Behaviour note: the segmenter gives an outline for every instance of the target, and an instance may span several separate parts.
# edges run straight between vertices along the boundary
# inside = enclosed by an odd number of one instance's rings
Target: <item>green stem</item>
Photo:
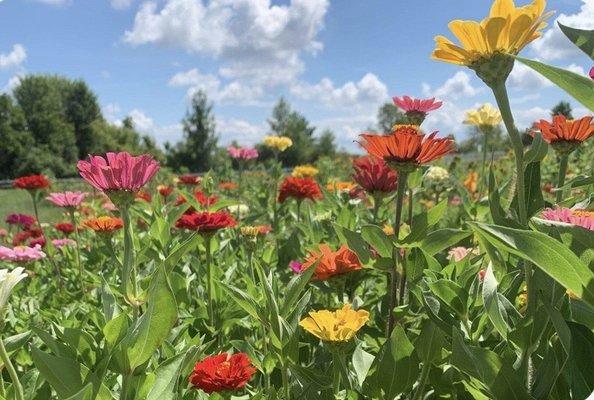
[[[412,398],[412,400],[419,400],[423,398],[424,391],[431,367],[431,363],[426,361],[423,365],[420,378],[419,383],[415,392]]]
[[[25,400],[23,389],[15,369],[10,359],[2,339],[0,339],[0,358],[3,362],[8,372],[11,379],[15,394],[15,400]]]
[[[214,279],[213,274],[214,272],[212,266],[211,241],[211,236],[206,234],[205,239],[206,258],[207,280],[207,289],[208,311],[208,315],[210,324],[213,328],[215,325],[213,297],[213,283]]]
[[[135,309],[138,307],[137,290],[137,285],[135,261],[132,226],[130,218],[130,212],[128,205],[121,207],[121,214],[124,227],[124,253],[122,273],[121,291],[130,305],[132,305]]]
[[[301,200],[297,200],[297,223],[299,223],[301,218],[301,205],[302,201]]]
[[[288,368],[285,361],[284,360],[281,366],[282,380],[282,382],[283,388],[286,400],[290,400],[290,394],[291,396],[290,390],[288,372]]]
[[[568,165],[569,154],[562,154],[561,157],[559,167],[558,182],[557,186],[558,190],[556,194],[556,203],[559,205],[563,200],[564,195],[564,191],[559,189],[564,185],[567,171]]]
[[[482,191],[486,177],[485,173],[486,169],[486,164],[487,152],[489,135],[490,131],[485,128],[481,129],[484,137],[482,148],[482,160],[481,175],[479,181],[479,189],[478,191],[479,195],[479,199],[482,195]]]
[[[77,264],[79,272],[79,276],[81,287],[82,292],[84,293],[84,287],[85,289],[84,280],[84,272],[82,266],[80,255],[80,246],[82,245],[82,241],[80,239],[80,234],[78,230],[77,222],[76,221],[74,209],[69,210],[72,226],[73,224],[76,239],[76,243],[75,250],[77,260]]]
[[[375,194],[373,196],[374,205],[373,207],[372,218],[373,224],[377,225],[378,221],[379,207],[380,209],[381,203],[381,199],[382,199],[381,195]]]
[[[120,400],[127,400],[129,392],[132,386],[131,385],[131,379],[133,375],[133,372],[128,373],[122,374],[122,384],[120,396]]]
[[[393,310],[396,305],[397,293],[398,285],[397,280],[398,276],[399,252],[399,248],[395,247],[393,251],[394,267],[393,271],[390,272],[390,287],[386,294],[388,297],[388,316],[386,328],[386,337],[389,338],[392,332],[394,325],[394,317]],[[400,172],[398,182],[396,201],[396,213],[394,225],[394,233],[396,242],[398,241],[401,222],[403,201],[406,190],[408,172]]]

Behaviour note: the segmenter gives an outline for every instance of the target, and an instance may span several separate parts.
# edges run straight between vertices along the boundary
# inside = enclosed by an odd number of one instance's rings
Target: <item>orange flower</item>
[[[568,120],[564,115],[554,115],[552,123],[545,120],[535,123],[535,126],[542,134],[543,139],[548,143],[553,144],[561,142],[570,142],[574,144],[578,144],[583,142],[594,135],[594,126],[592,123],[593,116],[587,116],[577,120]]]
[[[454,141],[450,138],[435,138],[437,131],[427,136],[419,133],[417,129],[410,127],[399,127],[388,135],[380,135],[362,134],[363,141],[359,143],[369,154],[380,158],[387,162],[392,168],[406,164],[415,166],[427,163],[436,159],[440,158],[454,150]]]
[[[333,251],[328,244],[321,244],[318,251],[311,250],[309,256],[301,266],[301,272],[315,265],[314,280],[326,280],[334,276],[351,272],[362,269],[361,264],[356,254],[350,250],[347,246],[343,245],[337,251]]]
[[[94,218],[83,221],[82,225],[98,233],[107,233],[107,234],[115,232],[123,227],[123,222],[120,218],[108,216],[100,216],[102,217]]]
[[[474,193],[477,191],[478,185],[478,173],[476,172],[470,172],[465,180],[463,184],[470,193]]]
[[[227,191],[231,191],[237,189],[238,185],[237,184],[233,182],[228,181],[226,182],[220,182],[218,187],[219,187],[220,190]]]
[[[330,192],[336,192],[341,193],[350,191],[352,189],[356,186],[355,183],[351,182],[343,181],[331,181],[333,182],[329,182],[326,186],[326,190]]]

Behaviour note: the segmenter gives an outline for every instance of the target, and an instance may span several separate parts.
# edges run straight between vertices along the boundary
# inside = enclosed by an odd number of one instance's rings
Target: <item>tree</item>
[[[182,141],[178,142],[175,146],[166,146],[167,156],[167,162],[174,170],[179,171],[184,168],[194,172],[201,172],[209,170],[212,166],[212,162],[218,141],[214,116],[212,110],[213,106],[208,101],[206,93],[202,91],[198,91],[193,97],[191,101],[191,106],[182,122],[184,135]]]
[[[63,79],[62,82],[58,81],[58,83],[64,85],[63,93],[67,119],[73,125],[78,151],[78,158],[80,159],[85,157],[96,150],[97,138],[94,134],[92,124],[96,121],[102,118],[100,107],[97,100],[97,96],[92,92],[85,82],[80,80],[74,81],[70,81]]]
[[[407,120],[405,114],[400,111],[394,104],[390,103],[385,103],[378,109],[377,118],[377,127],[379,131],[383,133],[387,133],[392,131],[392,127],[397,124],[406,124]]]
[[[26,129],[26,121],[21,109],[15,104],[10,96],[4,94],[0,96],[0,144],[0,179],[12,178],[17,175],[27,171],[23,171],[23,165],[19,162],[30,149],[35,141]]]
[[[334,142],[335,138],[334,133],[328,129],[323,131],[317,141],[315,154],[316,152],[316,158],[324,156],[334,156],[336,153],[336,147]]]
[[[572,113],[572,109],[570,103],[565,101],[560,101],[559,103],[552,108],[551,113],[552,116],[558,115],[562,115],[566,117],[568,119],[573,119]]]

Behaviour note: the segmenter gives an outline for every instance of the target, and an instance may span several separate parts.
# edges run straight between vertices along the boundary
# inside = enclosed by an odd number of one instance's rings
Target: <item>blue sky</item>
[[[395,95],[407,94],[420,97],[439,97],[445,104],[426,121],[426,128],[463,138],[466,130],[462,124],[465,110],[493,101],[491,95],[469,70],[430,60],[434,36],[441,33],[450,36],[446,25],[453,19],[480,19],[487,14],[491,0],[425,0],[405,1],[383,0],[154,0],[0,0],[0,90],[7,92],[18,82],[18,77],[28,73],[53,73],[86,80],[97,94],[107,118],[116,123],[127,115],[132,116],[139,130],[154,136],[159,143],[178,140],[181,136],[180,120],[184,116],[190,94],[199,89],[206,90],[214,103],[221,144],[236,140],[243,144],[256,143],[267,133],[266,120],[274,103],[282,94],[320,130],[332,128],[341,147],[352,151],[357,134],[374,124],[378,106]],[[549,109],[560,100],[571,100],[566,95],[526,68],[517,65],[509,81],[513,106],[519,126],[526,126],[534,120],[547,117]],[[552,22],[544,36],[524,51],[523,55],[583,73],[591,68],[591,61],[572,47]],[[594,29],[594,0],[549,0],[547,9],[557,11],[553,18],[575,27]],[[587,111],[574,103],[578,117]]]

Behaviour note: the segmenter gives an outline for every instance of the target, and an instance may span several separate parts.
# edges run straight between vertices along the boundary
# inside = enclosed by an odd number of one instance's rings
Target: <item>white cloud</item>
[[[550,81],[526,65],[516,62],[507,82],[509,87],[516,89],[522,89],[534,91],[549,87],[553,85]]]
[[[20,44],[14,44],[12,50],[8,54],[2,53],[0,55],[0,70],[18,67],[25,61],[27,57],[27,53],[25,48]]]
[[[359,139],[359,135],[375,125],[376,121],[375,114],[365,113],[356,115],[344,116],[327,118],[314,121],[312,122],[317,128],[316,133],[320,133],[327,129],[333,131],[335,135],[335,141],[338,147],[351,152],[362,153],[362,150],[356,141]]]
[[[121,111],[121,110],[120,106],[116,103],[112,103],[105,105],[102,110],[105,117],[107,121],[114,123],[117,121],[118,116]]]
[[[110,4],[114,9],[119,10],[123,10],[128,8],[133,4],[135,0],[110,0]]]
[[[520,110],[514,111],[514,117],[516,125],[519,129],[523,129],[531,127],[533,123],[542,119],[550,119],[551,111],[547,109],[537,106],[527,109]]]
[[[262,141],[268,130],[267,124],[253,124],[244,120],[233,118],[229,119],[221,118],[216,119],[217,132],[219,135],[219,139],[220,145],[228,145],[232,142],[235,141],[241,145],[254,145],[257,143]]]
[[[542,38],[537,40],[531,45],[531,49],[535,52],[538,57],[546,61],[573,58],[583,54],[579,49],[570,42],[557,25],[557,21],[569,27],[592,30],[594,27],[594,1],[590,0],[582,0],[583,3],[578,13],[569,15],[562,14],[551,24],[551,28],[546,31]]]
[[[292,95],[300,99],[318,101],[332,108],[338,107],[343,108],[375,108],[380,104],[388,99],[388,91],[386,86],[375,74],[368,73],[357,82],[350,81],[339,87],[335,87],[334,83],[328,78],[324,78],[318,83],[313,85],[305,82],[298,82],[291,86],[290,91]]]
[[[324,17],[329,6],[329,0],[291,0],[289,5],[271,5],[269,0],[212,0],[206,3],[202,0],[169,0],[160,8],[154,0],[144,3],[136,15],[133,28],[125,33],[123,40],[132,45],[155,44],[172,47],[181,47],[190,52],[209,56],[223,62],[219,72],[225,79],[247,79],[269,85],[290,82],[305,69],[300,56],[304,53],[314,53],[322,49],[322,44],[315,39],[323,25]]]
[[[573,63],[566,67],[566,69],[579,75],[585,76],[587,75],[585,69],[581,66],[574,63]]]
[[[482,87],[477,88],[472,85],[470,75],[464,71],[457,71],[455,75],[445,81],[443,85],[433,90],[429,84],[425,83],[422,84],[422,91],[425,96],[435,97],[442,100],[455,100],[469,97],[473,97],[480,93],[483,89]]]
[[[0,91],[0,93],[11,93],[14,89],[16,87],[19,85],[22,75],[18,74],[16,74],[9,79],[7,83]]]
[[[132,119],[134,126],[139,132],[147,134],[152,134],[155,128],[155,124],[152,118],[151,118],[142,111],[137,109],[134,109],[127,114]]]

